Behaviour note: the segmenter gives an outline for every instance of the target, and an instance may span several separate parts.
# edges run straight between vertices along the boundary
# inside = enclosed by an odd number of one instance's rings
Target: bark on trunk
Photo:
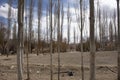
[[[90,2],[89,1],[90,5],[90,80],[95,80],[95,44],[94,31],[94,0],[89,0]]]
[[[58,37],[57,35],[58,39],[57,37],[58,41],[58,80],[60,80],[60,0],[58,0],[58,29],[57,27],[58,31],[57,29],[58,33]]]
[[[118,23],[117,21],[118,29],[118,42],[117,40],[118,44],[118,80],[120,80],[120,27],[119,20],[120,22],[119,13],[119,0],[117,0],[117,19]]]
[[[81,68],[82,80],[84,80],[84,71],[83,58],[83,15],[82,17],[83,13],[82,10],[83,12],[82,4],[82,0],[80,0],[80,8],[81,20]]]
[[[50,80],[53,80],[53,66],[52,55],[53,49],[53,45],[52,32],[52,28],[53,30],[52,25],[52,0],[50,0],[50,4],[49,2],[50,6],[50,11],[49,9],[50,13],[49,11],[50,17],[50,21],[49,19],[50,25],[50,74],[51,72],[50,76]]]
[[[24,52],[23,49],[24,45],[23,40],[23,22],[24,8],[24,0],[18,0],[18,45],[17,58],[17,64],[18,72],[17,70],[18,74],[18,80],[22,80],[23,78],[23,61],[22,63],[23,59],[22,61],[23,57],[24,56],[22,56]]]

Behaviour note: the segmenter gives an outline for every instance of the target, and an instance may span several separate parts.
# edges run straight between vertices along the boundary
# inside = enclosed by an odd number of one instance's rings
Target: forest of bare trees
[[[75,4],[72,4],[72,10],[71,8],[71,4],[69,0],[64,5],[64,1],[60,0],[47,0],[47,2],[45,6],[44,0],[17,0],[17,7],[18,11],[15,13],[12,12],[12,8],[11,7],[13,4],[14,0],[8,0],[9,8],[8,7],[8,12],[7,25],[2,22],[0,22],[0,53],[1,55],[5,55],[9,58],[8,54],[9,55],[17,55],[17,62],[16,60],[17,66],[17,71],[18,79],[16,80],[23,80],[24,78],[24,72],[25,68],[23,67],[26,67],[26,73],[27,79],[25,80],[31,80],[30,65],[31,54],[35,54],[38,56],[45,55],[49,55],[49,61],[48,63],[50,67],[49,72],[50,76],[50,80],[55,80],[53,76],[57,74],[57,78],[58,80],[62,80],[61,75],[61,73],[67,73],[63,71],[62,70],[62,66],[61,53],[66,54],[71,52],[73,53],[78,51],[80,54],[80,59],[79,64],[80,68],[80,73],[81,80],[86,80],[85,63],[85,52],[90,52],[89,57],[89,64],[90,71],[89,76],[90,76],[89,80],[96,80],[96,53],[102,51],[117,51],[117,80],[120,80],[120,34],[119,21],[120,23],[119,14],[119,0],[116,0],[116,8],[112,11],[105,8],[101,7],[100,2],[100,0],[87,0],[89,1],[83,0],[75,0]],[[54,62],[56,61],[52,60],[57,53],[57,60],[56,58],[57,63],[55,63],[57,66],[56,72],[54,74]],[[15,21],[10,17],[13,15],[18,17]],[[34,17],[36,17],[37,15],[37,19],[35,23]],[[26,61],[26,65],[24,65],[24,61]],[[73,22],[77,23],[74,26]],[[45,17],[45,20],[42,19]],[[38,26],[34,26],[34,24],[36,25]],[[68,73],[70,73],[69,70]]]

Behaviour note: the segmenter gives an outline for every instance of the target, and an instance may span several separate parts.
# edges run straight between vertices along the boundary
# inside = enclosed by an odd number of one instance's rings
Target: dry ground
[[[117,70],[117,66],[116,68],[117,62],[117,52],[115,51],[105,51],[103,52],[97,52],[96,55],[96,80],[117,80],[117,74],[115,73],[113,73],[118,71]],[[45,55],[40,54],[39,56],[36,56],[36,54],[31,54],[29,55],[30,67],[30,76],[31,80],[50,80],[50,65],[49,67],[50,62],[50,58],[49,54]],[[81,72],[80,68],[81,60],[80,61],[81,53],[79,52],[69,52],[65,53],[61,53],[61,71],[72,71],[74,72],[74,76],[71,77],[69,76],[65,73],[61,73],[61,80],[81,80]],[[12,55],[7,58],[6,56],[0,56],[0,80],[17,80],[17,74],[16,61],[17,63],[16,55]],[[85,76],[85,80],[89,80],[89,52],[85,52],[84,55],[84,64]],[[54,76],[54,80],[57,80],[57,53],[56,53],[54,54],[53,55],[53,60]],[[26,57],[24,54],[24,79],[26,79]],[[109,69],[113,70],[111,71]],[[108,68],[105,67],[107,66]]]

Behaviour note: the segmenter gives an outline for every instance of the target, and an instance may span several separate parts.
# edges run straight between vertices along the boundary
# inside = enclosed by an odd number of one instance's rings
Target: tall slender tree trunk
[[[22,61],[23,57],[22,59],[23,56],[22,56],[24,52],[23,49],[24,46],[22,45],[24,44],[23,39],[23,23],[24,9],[24,0],[18,0],[18,44],[17,57],[17,64],[18,72],[17,70],[18,74],[18,80],[22,80],[23,78],[23,65]]]
[[[90,80],[95,80],[95,44],[94,31],[94,0],[89,0],[90,6]]]
[[[73,30],[74,34],[74,51],[76,51],[76,31],[74,26],[74,32]]]
[[[57,35],[58,39],[57,37],[58,41],[58,80],[60,80],[60,0],[58,0],[58,17],[57,15],[58,19],[58,27],[57,29],[58,33],[58,37]]]
[[[84,71],[83,58],[83,16],[82,18],[83,14],[82,10],[83,12],[82,3],[84,1],[80,0],[80,8],[81,20],[81,68],[82,80],[84,80]]]
[[[115,35],[115,50],[117,50],[117,31],[116,18],[116,11],[114,9],[113,19],[114,29],[115,33],[114,31]]]
[[[100,44],[100,48],[102,48],[102,32],[101,19],[101,13],[100,4],[99,0],[97,2],[97,17],[98,19],[96,19],[96,26],[97,24],[99,27],[99,34]],[[98,20],[98,23],[97,21]],[[97,32],[97,31],[96,30],[96,32]]]
[[[28,44],[27,42],[28,46],[27,44],[28,48],[28,50],[26,55],[27,59],[27,80],[30,80],[30,76],[29,67],[29,51],[31,53],[32,52],[31,49],[31,44],[32,30],[32,21],[33,15],[32,17],[33,13],[32,15],[33,7],[33,0],[30,0],[30,5],[29,6],[30,8],[29,13],[30,11],[29,16],[29,31],[28,35],[29,33],[28,37],[29,35],[28,40]]]
[[[29,80],[30,79],[29,74],[29,57],[28,56],[29,52],[28,47],[29,49],[29,45],[28,40],[29,42],[28,35],[28,25],[27,27],[28,24],[27,11],[26,12],[27,8],[27,0],[25,1],[25,5],[26,5],[24,9],[25,9],[26,13],[25,21],[26,23],[26,31],[25,29],[26,38],[25,39],[27,43],[26,44],[26,59],[27,63],[26,61],[27,65],[26,68],[27,66],[27,80]]]
[[[8,4],[10,5],[8,8],[8,26],[7,39],[7,46],[6,44],[7,52],[7,58],[9,54],[9,42],[11,34],[11,15],[12,11],[11,13],[12,0],[8,0]]]
[[[31,49],[32,44],[31,46],[32,42],[32,27],[33,15],[33,0],[30,0],[30,3],[29,8],[30,6],[29,15],[29,52],[32,53],[32,47]]]
[[[52,23],[52,0],[50,0],[49,6],[50,4],[50,11],[49,9],[50,13],[49,11],[50,17],[50,22],[49,20],[50,24],[50,74],[51,72],[50,76],[50,80],[53,80],[53,63],[52,59],[53,47],[53,43],[52,34],[53,30]]]
[[[41,18],[42,10],[41,12],[42,8],[42,0],[39,0],[38,3],[38,42],[37,51],[37,55],[39,55],[40,48],[39,47],[41,46],[40,41],[41,35],[40,37],[41,31],[41,20],[40,22]]]
[[[120,26],[119,21],[120,23],[120,19],[119,16],[120,18],[119,13],[119,0],[117,0],[117,19],[118,23],[117,21],[118,29],[118,80],[120,80]]]
[[[62,7],[61,16],[61,33],[60,31],[61,39],[61,44],[63,40],[63,26],[64,14],[63,5],[62,3]]]
[[[68,2],[68,6],[67,17],[68,27],[67,31],[68,43],[67,41],[68,45],[68,47],[67,48],[69,52],[70,50],[70,44],[69,46],[70,38],[70,26],[71,22],[70,15],[69,7],[69,3]]]

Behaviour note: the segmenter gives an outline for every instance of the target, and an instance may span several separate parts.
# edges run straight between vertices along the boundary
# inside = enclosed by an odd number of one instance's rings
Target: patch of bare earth
[[[116,80],[117,78],[117,66],[116,68],[117,62],[117,52],[115,51],[107,51],[105,52],[97,52],[96,55],[96,80]],[[50,58],[49,54],[45,55],[40,54],[39,56],[36,56],[36,54],[31,54],[29,55],[30,67],[30,79],[33,80],[50,80]],[[80,68],[81,60],[80,62],[81,53],[79,52],[69,52],[65,53],[61,53],[61,72],[73,71],[73,76],[70,76],[66,73],[61,73],[61,80],[81,80],[81,72]],[[4,56],[0,56],[0,80],[17,80],[17,72],[16,61],[17,63],[16,55],[11,55],[8,57]],[[84,55],[84,64],[85,76],[85,80],[89,80],[89,52],[85,52]],[[54,80],[57,80],[57,53],[56,53],[54,54],[53,55],[53,70],[54,76],[53,74]],[[24,54],[24,71],[23,78],[25,79],[27,78],[26,73],[26,57]]]

